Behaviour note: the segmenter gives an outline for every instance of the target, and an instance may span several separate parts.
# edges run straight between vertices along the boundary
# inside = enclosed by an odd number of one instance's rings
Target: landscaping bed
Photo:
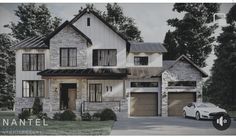
[[[50,120],[46,120],[46,124],[49,126],[37,126],[33,124],[30,127],[27,123],[26,126],[14,126],[16,125],[10,126],[3,126],[3,122],[2,119],[17,119],[13,112],[0,112],[0,135],[109,135],[111,131],[114,121],[62,121]]]

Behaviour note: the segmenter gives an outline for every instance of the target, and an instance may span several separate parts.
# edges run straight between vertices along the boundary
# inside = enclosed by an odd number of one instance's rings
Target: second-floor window
[[[117,50],[113,49],[94,49],[93,52],[93,66],[116,66],[117,64]]]
[[[77,49],[75,48],[61,48],[60,51],[60,66],[65,67],[73,67],[77,66]]]
[[[146,56],[135,56],[134,59],[134,65],[148,65],[148,57]]]
[[[22,70],[25,71],[39,71],[44,70],[45,67],[43,66],[45,65],[44,54],[23,54],[22,57]]]

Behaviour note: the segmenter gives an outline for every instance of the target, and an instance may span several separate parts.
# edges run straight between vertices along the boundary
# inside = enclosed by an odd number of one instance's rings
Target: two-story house
[[[68,109],[72,110],[78,115],[84,112],[94,112],[99,111],[105,108],[110,108],[117,112],[122,111],[127,111],[129,116],[164,116],[181,115],[183,106],[192,101],[201,101],[202,95],[202,78],[208,76],[204,72],[185,56],[182,56],[176,60],[172,61],[163,61],[162,56],[167,51],[160,43],[134,42],[130,42],[122,35],[118,32],[93,10],[85,9],[76,16],[70,21],[65,22],[49,35],[44,37],[39,37],[27,38],[16,45],[16,96],[15,103],[16,113],[20,113],[23,110],[31,110],[34,102],[34,97],[40,97],[43,104],[43,111],[52,117],[54,113]]]

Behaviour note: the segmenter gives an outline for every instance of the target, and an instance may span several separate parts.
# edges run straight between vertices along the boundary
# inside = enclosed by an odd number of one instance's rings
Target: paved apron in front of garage
[[[129,118],[127,117],[127,113],[119,113],[117,114],[118,118],[118,121],[114,123],[113,129],[112,130],[111,135],[236,135],[236,121],[232,121],[231,123],[231,127],[228,129],[224,131],[220,131],[214,128],[211,121],[205,120],[198,121],[194,119],[190,119],[188,118],[186,119],[182,117],[133,117]]]

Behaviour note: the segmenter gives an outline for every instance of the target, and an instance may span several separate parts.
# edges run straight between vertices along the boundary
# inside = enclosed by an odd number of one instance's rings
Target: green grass
[[[29,126],[27,123],[27,126],[3,126],[2,119],[6,118],[11,119],[15,118],[14,113],[10,112],[0,112],[0,135],[109,135],[111,131],[111,129],[113,125],[113,121],[64,121],[46,120],[46,124],[48,124],[48,126]]]

